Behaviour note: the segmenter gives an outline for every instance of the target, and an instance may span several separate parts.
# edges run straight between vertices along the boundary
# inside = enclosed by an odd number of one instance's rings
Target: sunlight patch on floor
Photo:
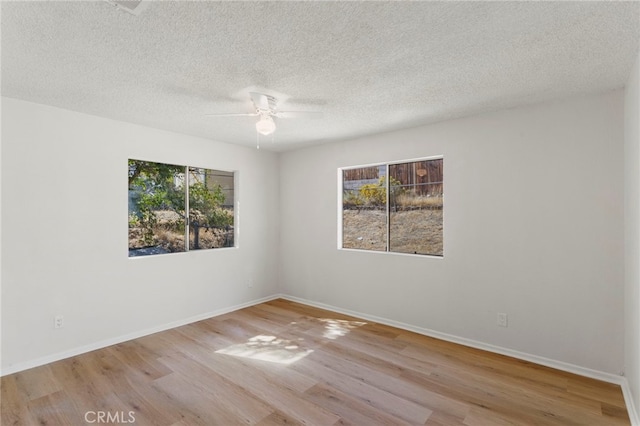
[[[344,336],[350,332],[350,330],[366,325],[366,322],[342,320],[325,318],[324,319],[318,319],[325,324],[325,330],[322,336],[329,339],[335,339]]]
[[[277,363],[284,364],[291,364],[303,358],[314,351],[310,349],[303,349],[294,341],[283,339],[270,335],[258,335],[251,338],[245,343],[233,345],[223,349],[216,351],[216,353]]]

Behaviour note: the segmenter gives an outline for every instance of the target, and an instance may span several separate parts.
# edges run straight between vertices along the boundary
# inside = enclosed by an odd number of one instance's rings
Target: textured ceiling
[[[640,33],[640,2],[150,2],[138,17],[116,9],[106,2],[2,2],[2,95],[222,141],[252,146],[256,144],[255,117],[205,117],[209,113],[252,112],[248,91],[263,91],[284,100],[280,109],[323,111],[322,119],[278,119],[274,141],[261,144],[267,149],[282,150],[413,126],[500,108],[623,87],[637,53]]]

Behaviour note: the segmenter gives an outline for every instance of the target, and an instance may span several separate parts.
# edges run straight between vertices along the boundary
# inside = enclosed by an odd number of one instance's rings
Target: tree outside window
[[[130,159],[128,163],[129,225],[129,257],[141,256],[234,246],[234,173],[208,169]]]

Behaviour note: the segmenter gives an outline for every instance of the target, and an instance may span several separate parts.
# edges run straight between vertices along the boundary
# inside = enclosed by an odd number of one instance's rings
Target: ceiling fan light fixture
[[[274,121],[271,116],[262,116],[256,124],[256,128],[257,132],[261,134],[266,136],[272,134],[276,130],[276,126]]]

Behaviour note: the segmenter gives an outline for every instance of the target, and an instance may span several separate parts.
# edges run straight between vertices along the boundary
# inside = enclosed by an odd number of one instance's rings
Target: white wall
[[[2,369],[4,373],[56,355],[241,304],[277,293],[278,217],[278,160],[275,154],[105,119],[42,105],[4,98],[2,102]],[[238,248],[213,250],[129,259],[127,247],[127,158],[132,158],[237,171],[239,178],[237,195],[240,208]],[[53,319],[56,314],[65,315],[65,328],[54,330]]]
[[[281,280],[284,294],[402,323],[611,374],[619,374],[623,366],[623,138],[623,91],[617,91],[559,102],[511,109],[427,126],[283,153],[280,166]],[[337,168],[341,167],[430,156],[444,154],[445,186],[445,259],[337,250]],[[496,327],[496,312],[509,314],[509,328]]]
[[[625,371],[633,396],[633,400],[636,410],[640,410],[640,63],[640,53],[631,72],[626,88],[625,97],[625,147],[624,151],[625,161],[625,277]]]

